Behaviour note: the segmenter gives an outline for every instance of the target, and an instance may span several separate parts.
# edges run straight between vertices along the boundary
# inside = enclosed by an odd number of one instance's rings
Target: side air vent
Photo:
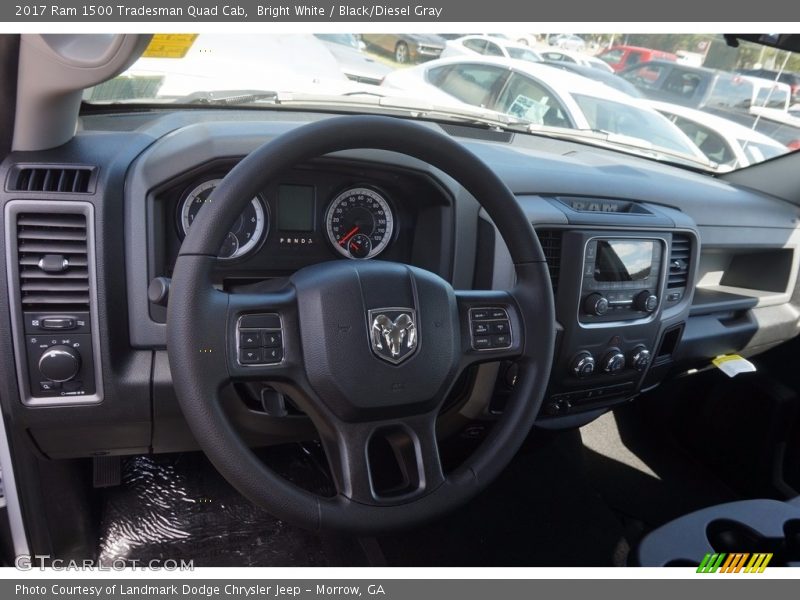
[[[668,289],[686,288],[688,281],[689,268],[691,263],[691,239],[688,235],[682,234],[673,234],[668,267],[669,271],[667,285]]]
[[[9,191],[36,192],[73,193],[89,193],[94,169],[90,167],[60,167],[43,166],[39,167],[18,167],[10,174]]]
[[[563,231],[558,230],[536,230],[537,235],[541,244],[545,257],[548,266],[553,292],[557,293],[560,272],[561,260],[562,238]]]
[[[87,225],[85,214],[55,213],[23,213],[17,214],[17,245],[20,294],[23,310],[36,310],[61,311],[88,310],[90,302],[90,290],[87,254]]]

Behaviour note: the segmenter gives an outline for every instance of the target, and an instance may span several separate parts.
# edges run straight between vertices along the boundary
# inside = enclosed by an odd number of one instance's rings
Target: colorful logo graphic
[[[707,553],[697,569],[697,573],[763,573],[774,555],[771,553]]]

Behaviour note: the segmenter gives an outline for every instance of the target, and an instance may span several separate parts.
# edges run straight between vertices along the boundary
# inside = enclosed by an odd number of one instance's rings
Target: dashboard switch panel
[[[278,364],[283,360],[283,336],[280,316],[275,313],[245,315],[239,318],[237,328],[237,351],[239,364],[244,366]]]
[[[512,344],[512,333],[508,314],[505,308],[499,307],[483,307],[479,308],[472,308],[469,313],[470,329],[472,336],[472,349],[477,350],[493,350],[510,348]]]

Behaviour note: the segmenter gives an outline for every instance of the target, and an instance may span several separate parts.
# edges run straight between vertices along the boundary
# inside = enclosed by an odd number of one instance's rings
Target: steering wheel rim
[[[167,344],[174,388],[191,431],[213,465],[244,496],[273,515],[306,528],[371,533],[416,525],[444,514],[471,499],[501,472],[522,444],[538,414],[550,372],[555,336],[554,304],[547,266],[537,237],[509,188],[476,155],[432,127],[389,117],[349,116],[331,118],[299,127],[259,147],[237,164],[217,187],[183,242],[173,273],[167,323]],[[516,283],[512,291],[456,292],[439,276],[405,265],[375,261],[330,261],[299,270],[285,290],[265,295],[231,294],[213,290],[211,274],[228,227],[248,203],[273,178],[295,165],[333,152],[363,148],[389,150],[422,160],[450,175],[486,209],[506,243],[516,270]],[[321,349],[312,335],[332,329],[318,302],[370,280],[408,290],[419,312],[420,341],[411,360],[391,368],[377,361],[368,368],[385,373],[406,373],[398,401],[385,403],[384,396],[357,404],[346,395],[365,388],[347,387],[349,377],[328,372],[345,364],[336,361],[338,339],[330,332]],[[261,377],[265,373],[298,395],[320,434],[340,493],[327,499],[295,486],[261,462],[239,436],[224,412],[219,397],[221,388],[240,377]],[[444,397],[461,372],[471,364],[514,357],[519,366],[519,375],[504,412],[484,442],[465,463],[447,475],[426,463],[436,451],[435,419]],[[407,428],[411,469],[417,464],[417,488],[413,493],[380,497],[370,483],[347,486],[359,466],[357,456],[379,429],[395,425]],[[249,371],[236,361],[239,317],[254,312],[276,313],[281,319],[284,353],[280,366]],[[473,311],[486,306],[503,307],[514,332],[509,349],[480,351],[472,347]],[[416,382],[418,373],[427,373],[441,398],[429,398],[432,388]],[[370,307],[362,294],[357,310]],[[357,327],[352,330],[359,339],[369,336]],[[420,371],[429,363],[437,363],[436,370]],[[365,314],[359,318],[369,327]]]

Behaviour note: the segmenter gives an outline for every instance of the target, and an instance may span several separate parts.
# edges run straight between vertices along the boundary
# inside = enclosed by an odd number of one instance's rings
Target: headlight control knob
[[[39,360],[38,367],[42,375],[47,379],[54,382],[65,382],[71,380],[78,374],[81,364],[81,357],[77,350],[65,345],[56,345],[47,349],[42,355]]]

